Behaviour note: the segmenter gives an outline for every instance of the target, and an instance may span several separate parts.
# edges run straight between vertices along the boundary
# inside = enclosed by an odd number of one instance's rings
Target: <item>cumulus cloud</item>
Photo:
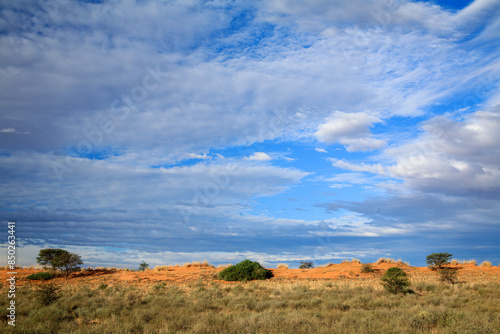
[[[406,185],[419,190],[448,194],[475,195],[479,192],[485,195],[496,196],[500,191],[500,176],[498,166],[500,166],[500,138],[498,134],[500,130],[499,107],[489,112],[479,111],[471,114],[462,121],[457,121],[441,116],[436,117],[426,121],[422,127],[424,131],[420,136],[402,145],[388,148],[383,153],[384,158],[392,163],[353,163],[343,160],[331,159],[333,166],[357,172],[366,172],[404,180]]]
[[[269,161],[273,159],[267,154],[263,152],[256,152],[247,158],[248,160],[261,161]]]
[[[388,167],[388,173],[394,177],[405,179],[410,186],[426,191],[453,194],[475,194],[479,192],[485,195],[496,196],[500,193],[500,136],[500,119],[498,106],[496,111],[488,112],[479,111],[470,115],[462,123],[441,117],[437,117],[428,121],[423,127],[425,133],[413,142],[387,151],[397,162]]]
[[[373,124],[383,122],[379,118],[367,112],[351,113],[336,111],[329,116],[324,124],[319,125],[318,129],[315,135],[319,140],[330,144],[335,143],[339,143],[346,146],[348,151],[366,151],[378,149],[385,146],[385,142],[379,139],[374,138],[370,133],[369,129]]]

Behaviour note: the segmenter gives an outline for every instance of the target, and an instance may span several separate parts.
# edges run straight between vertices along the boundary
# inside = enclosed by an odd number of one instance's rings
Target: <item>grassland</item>
[[[83,273],[68,280],[61,279],[48,282],[29,282],[21,277],[16,297],[16,333],[458,333],[500,333],[500,284],[498,280],[499,267],[463,267],[457,284],[443,284],[434,272],[421,268],[401,266],[409,273],[414,293],[403,295],[393,295],[386,292],[378,282],[385,269],[384,264],[373,264],[375,272],[364,274],[360,272],[361,264],[347,263],[306,270],[274,269],[275,277],[270,280],[244,283],[229,283],[218,281],[215,274],[219,269],[208,267],[181,267],[165,270],[141,272],[115,271],[94,276]],[[60,287],[55,300],[45,306],[38,290],[42,287],[52,283]],[[12,332],[6,322],[7,292],[3,285],[0,300],[1,333]],[[183,280],[168,280],[169,277],[183,277]],[[330,272],[333,278],[321,278]]]

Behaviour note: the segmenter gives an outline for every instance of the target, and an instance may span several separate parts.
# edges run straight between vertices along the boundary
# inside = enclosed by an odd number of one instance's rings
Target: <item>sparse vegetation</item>
[[[426,257],[426,261],[429,267],[430,268],[435,270],[436,269],[442,269],[444,265],[445,265],[449,264],[452,257],[452,254],[448,253],[432,253]]]
[[[227,281],[239,281],[262,280],[267,279],[272,277],[273,275],[271,271],[267,270],[263,267],[257,262],[254,262],[247,259],[233,266],[231,266],[221,271],[218,276],[220,280],[221,279]]]
[[[278,269],[287,269],[289,268],[287,264],[283,263],[279,263],[277,266]]]
[[[409,287],[410,287],[410,283],[405,272],[401,269],[397,267],[393,267],[388,269],[382,278],[382,283],[385,289],[393,294],[404,293],[410,292]]]
[[[153,269],[156,271],[166,271],[170,270],[170,267],[167,265],[160,265],[162,266],[157,266]]]
[[[320,334],[335,333],[349,334],[388,333],[426,333],[447,334],[470,333],[497,333],[500,326],[499,308],[500,302],[500,285],[496,283],[450,285],[439,283],[420,282],[414,286],[419,295],[395,295],[384,293],[382,286],[357,286],[335,281],[321,282],[306,281],[294,282],[277,282],[270,279],[246,284],[228,284],[202,281],[190,287],[157,283],[145,286],[127,285],[116,285],[101,289],[84,285],[62,287],[47,304],[23,302],[16,303],[16,312],[20,320],[16,324],[16,332],[25,333],[223,333],[231,334],[242,333],[316,333]],[[17,299],[21,301],[39,301],[37,290],[30,284],[19,287]],[[4,319],[1,332],[7,332],[5,321],[8,301],[7,294],[0,293],[0,316]]]

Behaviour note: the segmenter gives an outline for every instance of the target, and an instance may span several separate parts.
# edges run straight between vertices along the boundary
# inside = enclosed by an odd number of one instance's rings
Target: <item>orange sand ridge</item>
[[[129,271],[122,269],[103,269],[83,270],[73,274],[67,279],[63,277],[54,278],[52,282],[63,285],[84,285],[95,286],[103,283],[109,285],[125,284],[148,285],[161,283],[183,285],[201,281],[205,282],[216,281],[228,284],[237,284],[239,283],[219,281],[216,275],[223,269],[205,265],[191,266],[171,267],[166,270]],[[373,273],[361,273],[361,263],[343,263],[308,269],[270,269],[275,276],[269,280],[278,282],[289,281],[337,281],[356,284],[379,284],[380,278],[388,268],[396,266],[404,270],[408,275],[413,283],[419,282],[436,283],[440,282],[438,273],[425,267],[414,267],[399,263],[397,264],[390,263],[372,264]],[[461,283],[469,283],[474,284],[491,282],[500,284],[500,267],[484,267],[467,264],[462,264],[455,266],[449,266],[458,270],[457,281]],[[41,284],[41,281],[32,281],[25,279],[28,275],[42,271],[35,269],[16,269],[17,275],[17,281],[16,286],[22,286],[26,284]],[[7,270],[1,270],[0,275],[1,282],[5,282],[9,275]]]

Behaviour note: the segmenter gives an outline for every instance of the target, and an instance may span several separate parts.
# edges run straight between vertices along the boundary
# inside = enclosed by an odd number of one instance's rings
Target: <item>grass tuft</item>
[[[154,269],[154,271],[168,271],[170,270],[170,266],[166,265],[159,265],[161,266],[156,266]]]
[[[488,267],[486,268],[492,267],[492,263],[489,261],[483,261],[480,265],[480,267]]]

